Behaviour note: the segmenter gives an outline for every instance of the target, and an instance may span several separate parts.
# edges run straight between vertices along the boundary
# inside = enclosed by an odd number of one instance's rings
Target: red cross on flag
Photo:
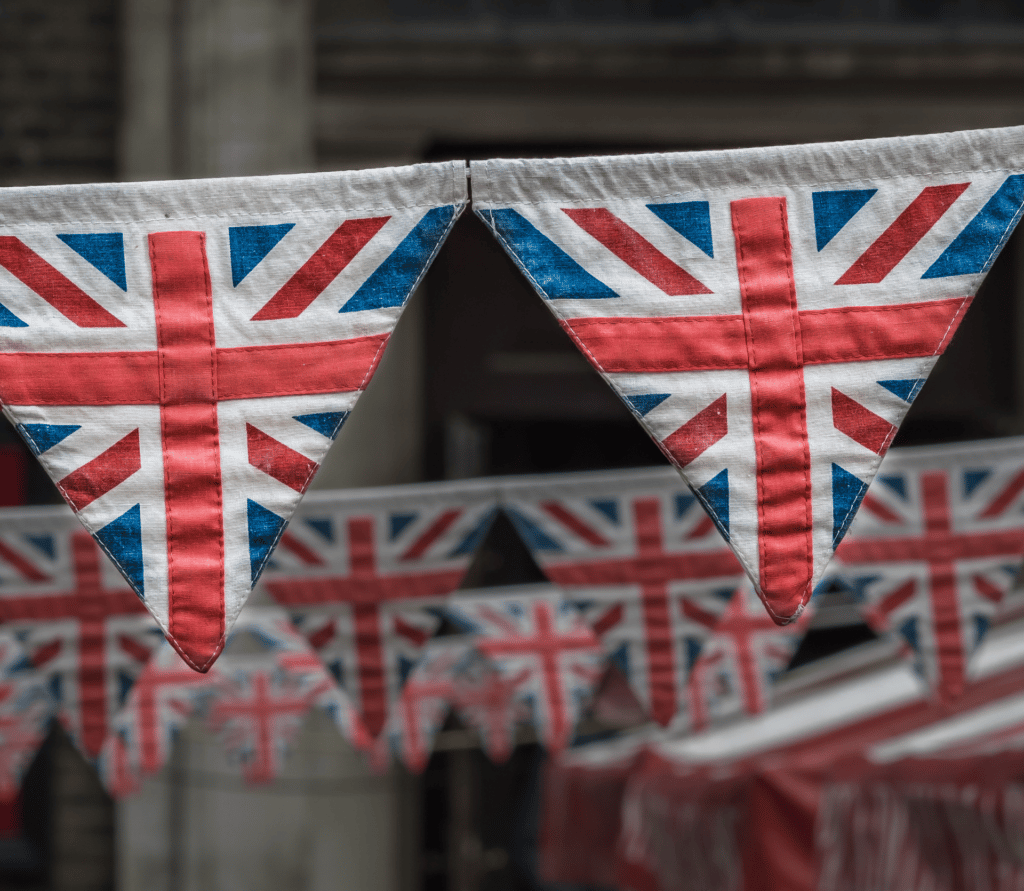
[[[572,339],[620,396],[697,493],[735,552],[774,620],[783,625],[800,614],[853,516],[902,419],[958,325],[1024,207],[1024,141],[1020,128],[780,148],[600,158],[472,162],[474,208],[530,280]]]
[[[140,599],[66,507],[13,508],[0,513],[0,624],[18,638],[32,664],[46,682],[57,705],[58,715],[68,734],[88,759],[95,759],[109,731],[111,720],[160,639],[159,631]]]
[[[751,585],[745,580],[729,601],[728,606],[694,664],[689,683],[689,721],[692,729],[699,731],[718,718],[739,713],[754,715],[765,711],[771,700],[772,688],[779,674],[786,669],[809,625],[812,610],[806,609],[795,622],[780,628],[765,614]]]
[[[494,516],[498,494],[491,483],[429,484],[347,492],[311,493],[300,507],[263,580],[272,597],[292,614],[294,621],[336,676],[358,709],[369,732],[376,738],[384,727],[390,704],[397,700],[402,682],[439,622],[421,607],[442,606],[448,594],[457,589]]]
[[[1024,437],[979,442],[897,449],[887,455],[844,542],[840,546],[828,575],[861,599],[866,620],[878,632],[892,631],[902,636],[919,669],[940,698],[949,701],[962,693],[969,678],[969,662],[1017,577],[1024,557]]]
[[[333,439],[375,370],[399,314],[466,202],[465,165],[451,163],[372,171],[244,179],[5,190],[0,226],[0,403],[79,518],[114,562],[188,665],[205,671],[220,652],[227,633]]]
[[[49,695],[43,678],[33,670],[32,662],[13,635],[6,631],[0,631],[0,801],[9,799],[17,793],[21,779],[35,755],[45,736],[49,722],[55,710],[55,704]]]
[[[456,595],[449,600],[447,612],[454,622],[476,636],[475,647],[506,678],[520,678],[516,696],[530,703],[538,738],[551,752],[559,752],[568,745],[583,709],[591,697],[602,672],[604,661],[598,639],[574,606],[565,601],[561,591],[554,586],[538,585],[474,591]]]
[[[687,681],[692,664],[744,574],[732,551],[726,546],[693,493],[670,467],[627,471],[588,473],[510,480],[502,485],[502,507],[548,578],[565,590],[567,597],[583,603],[587,617],[613,662],[623,671],[641,704],[656,721],[666,727],[679,711],[685,711]]]

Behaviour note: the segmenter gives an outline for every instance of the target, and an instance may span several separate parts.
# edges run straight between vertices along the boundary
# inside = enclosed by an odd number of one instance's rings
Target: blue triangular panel
[[[0,303],[0,327],[28,327],[28,324],[14,314]]]
[[[909,618],[897,629],[899,634],[905,639],[915,652],[919,650],[920,643],[918,629],[918,620],[915,618]]]
[[[714,257],[709,202],[705,201],[686,202],[663,204],[648,204],[648,208],[667,224],[701,250],[709,257]]]
[[[624,398],[632,410],[638,415],[642,417],[670,397],[670,393],[660,393],[658,394],[641,394],[625,395]]]
[[[514,209],[483,210],[482,218],[492,226],[501,241],[530,280],[546,299],[602,299],[617,298],[618,294],[593,276]]]
[[[617,501],[613,500],[594,500],[590,502],[593,507],[609,519],[612,523],[619,524],[619,506]]]
[[[251,575],[251,583],[255,584],[264,568],[265,563],[276,544],[286,525],[286,520],[251,499],[248,499],[247,512]]]
[[[926,279],[987,272],[1012,232],[1024,208],[1024,174],[1013,174],[1008,177],[996,192],[925,273],[921,277]]]
[[[142,543],[141,516],[141,504],[137,504],[122,515],[96,532],[95,536],[107,553],[125,576],[139,597],[144,597],[144,567]]]
[[[40,550],[47,554],[51,559],[55,558],[55,545],[53,535],[35,535],[33,536],[27,536],[28,541]]]
[[[134,679],[127,673],[120,670],[117,674],[117,701],[118,707],[123,706],[130,690],[134,683]]]
[[[80,429],[80,425],[32,424],[19,424],[18,428],[32,451],[37,456],[45,452],[65,439],[73,433]]]
[[[687,637],[685,642],[686,644],[686,658],[687,670],[691,670],[699,657],[702,650],[702,642],[696,638],[691,637]]]
[[[503,509],[528,548],[532,551],[562,551],[563,547],[532,521],[519,512],[509,507],[504,507]]]
[[[418,514],[414,513],[408,513],[404,514],[395,514],[390,516],[389,521],[389,530],[390,540],[394,541],[401,533],[405,529],[417,518]]]
[[[985,470],[968,470],[963,472],[964,490],[965,496],[970,497],[978,486],[990,476],[991,471]]]
[[[451,557],[462,556],[474,553],[490,527],[497,510],[492,510],[487,513],[474,528],[470,531],[450,554]]]
[[[884,380],[878,381],[879,385],[908,403],[912,403],[927,380],[922,378],[920,379]]]
[[[295,225],[293,224],[280,224],[276,225],[266,225],[229,227],[229,244],[230,248],[233,286],[237,286],[267,255]]]
[[[832,463],[833,525],[833,535],[832,543],[835,548],[845,535],[868,488],[866,483],[837,464]]]
[[[989,619],[985,616],[981,615],[975,615],[973,618],[975,629],[975,647],[979,644],[987,633],[990,623]]]
[[[892,475],[880,475],[876,478],[878,482],[885,486],[905,500],[907,498],[906,481],[904,477]]]
[[[729,493],[728,470],[724,469],[703,486],[696,489],[695,493],[703,505],[725,539],[729,541]]]
[[[817,246],[818,251],[822,250],[832,239],[869,200],[876,193],[877,189],[866,189],[864,190],[844,190],[813,192],[812,197]]]
[[[629,658],[628,645],[624,643],[608,655],[608,661],[619,669],[625,677],[629,678]]]
[[[341,427],[349,415],[348,411],[342,412],[330,412],[307,414],[293,417],[293,419],[331,439],[336,437]]]
[[[329,519],[305,519],[306,524],[320,534],[327,542],[334,542],[333,522]]]
[[[123,291],[127,292],[127,287],[123,235],[119,233],[104,233],[100,234],[60,234],[56,236],[113,282]]]
[[[676,519],[682,518],[690,509],[696,501],[694,496],[683,494],[679,494],[675,496],[675,511]]]
[[[456,209],[454,204],[430,209],[419,222],[341,308],[338,312],[351,312],[403,305],[436,253],[455,217]]]

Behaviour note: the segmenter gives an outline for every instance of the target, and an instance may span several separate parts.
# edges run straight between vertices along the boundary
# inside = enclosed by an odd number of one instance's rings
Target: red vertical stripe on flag
[[[203,232],[163,232],[149,235],[159,360],[161,416],[167,534],[169,613],[170,632],[180,652],[196,669],[205,670],[222,647],[225,627],[223,502],[217,411],[215,338],[212,297]]]
[[[808,593],[813,566],[810,459],[807,426],[802,349],[785,198],[757,198],[733,201],[731,207],[747,346],[756,456],[759,542],[759,574],[761,590],[777,611],[771,614],[778,623],[794,614]]]

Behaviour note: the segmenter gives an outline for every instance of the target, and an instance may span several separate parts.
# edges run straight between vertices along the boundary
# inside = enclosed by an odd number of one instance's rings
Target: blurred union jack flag
[[[375,369],[403,306],[461,210],[465,173],[451,165],[379,174],[377,207],[368,209],[366,173],[180,183],[22,190],[8,195],[8,205],[45,218],[45,225],[11,210],[0,227],[0,402],[63,495],[145,604],[187,663],[202,671],[214,662],[233,621],[334,437]]]
[[[1024,555],[1024,437],[893,450],[886,458],[849,533],[838,551],[830,575],[862,600],[865,618],[875,630],[898,632],[912,652],[919,670],[940,697],[948,701],[961,693],[969,677],[969,662],[1017,577]]]
[[[48,693],[43,679],[33,669],[32,663],[14,636],[5,631],[0,631],[0,800],[9,799],[17,793],[22,776],[34,757],[45,736],[49,722],[55,710],[55,704]]]
[[[560,160],[473,162],[474,208],[526,275],[579,347],[704,500],[776,622],[783,624],[797,616],[809,599],[913,399],[953,335],[982,280],[1015,226],[1024,206],[1024,165],[1018,132],[993,130],[923,137],[721,152]]]
[[[714,522],[699,503],[704,494],[691,491],[670,468],[587,474],[511,481],[502,488],[502,506],[548,577],[566,590],[566,597],[586,603],[586,615],[608,652],[627,676],[637,696],[654,719],[666,726],[686,702],[686,686],[690,669],[743,575],[742,567],[714,529]]]
[[[111,720],[160,639],[160,632],[137,595],[101,551],[96,542],[64,507],[11,509],[0,515],[0,624],[15,635],[56,702],[61,722],[86,758],[95,759],[109,731]]]
[[[441,485],[430,484],[356,493],[312,493],[301,506],[263,581],[274,599],[291,612],[299,628],[337,676],[359,711],[368,731],[376,738],[384,727],[390,704],[396,701],[403,682],[439,621],[422,608],[442,605],[447,595],[458,588],[495,513],[496,493],[488,486],[461,485],[456,491]]]

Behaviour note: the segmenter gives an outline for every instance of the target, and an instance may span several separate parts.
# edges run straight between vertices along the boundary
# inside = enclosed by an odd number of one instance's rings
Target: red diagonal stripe
[[[315,649],[320,649],[335,637],[336,633],[336,620],[332,619],[322,627],[308,636],[308,640],[311,646]]]
[[[673,296],[713,293],[689,273],[671,260],[630,226],[604,208],[590,209],[562,209],[573,221],[633,269],[668,295]]]
[[[1010,506],[1024,487],[1024,470],[1021,470],[979,515],[982,518],[992,518],[1000,515]]]
[[[19,572],[27,581],[46,581],[49,577],[23,556],[0,540],[0,557]]]
[[[833,387],[831,393],[833,420],[835,428],[868,449],[879,455],[885,452],[897,431],[895,426]]]
[[[279,543],[279,547],[288,550],[301,560],[305,565],[325,565],[325,562],[319,554],[307,546],[301,541],[289,532],[285,531],[282,535]]]
[[[36,649],[31,655],[32,664],[37,668],[41,667],[50,661],[58,655],[62,648],[62,644],[60,640],[55,640],[50,643]]]
[[[399,560],[406,561],[420,558],[429,548],[435,542],[450,528],[462,513],[462,509],[449,509],[441,514],[410,546],[401,556]]]
[[[869,491],[864,497],[862,501],[862,508],[867,510],[886,523],[903,523],[902,518],[894,512],[885,504],[873,496]]]
[[[915,580],[909,580],[882,599],[873,610],[868,610],[869,614],[875,614],[883,627],[888,623],[889,616],[900,608],[914,597],[916,592],[916,584]]]
[[[114,328],[125,327],[124,323],[111,314],[91,297],[17,238],[12,236],[0,236],[0,264],[59,312],[80,327],[91,328]]]
[[[991,583],[988,579],[981,575],[974,575],[972,580],[978,593],[991,602],[997,604],[1001,602],[1004,596],[1004,590]]]
[[[598,617],[591,625],[592,629],[596,635],[601,636],[621,622],[624,615],[624,608],[623,604],[619,603],[609,608]]]
[[[395,615],[393,619],[394,630],[399,635],[405,638],[415,645],[422,647],[432,635],[422,629],[408,622],[399,615]]]
[[[782,623],[790,618],[809,595],[813,563],[811,500],[811,466],[808,439],[800,323],[798,315],[785,198],[756,198],[732,201],[731,208],[747,345],[757,474],[760,589],[773,608],[773,618]]]
[[[703,609],[694,602],[687,598],[683,598],[680,605],[683,615],[692,621],[712,631],[722,617]]]
[[[212,295],[203,232],[164,232],[149,235],[161,394],[161,428],[166,516],[170,640],[195,669],[206,670],[224,643],[224,535],[221,496],[222,489],[217,402],[216,360]]]
[[[151,650],[140,643],[136,640],[125,634],[118,635],[118,644],[123,651],[138,661],[145,663],[150,658]]]
[[[611,546],[609,541],[558,502],[552,501],[540,502],[541,509],[581,539],[594,547],[602,548]]]
[[[373,218],[346,220],[266,304],[252,317],[253,321],[273,320],[297,317],[317,298],[391,217],[378,217]]]
[[[248,460],[251,465],[298,492],[304,492],[319,465],[305,456],[266,434],[251,424],[246,423]]]
[[[837,285],[876,283],[881,282],[934,225],[971,183],[962,183],[942,186],[925,187],[917,197],[839,279]]]
[[[727,396],[724,394],[664,439],[662,443],[681,468],[685,467],[722,438],[728,433],[727,407]]]
[[[703,514],[697,524],[686,537],[687,540],[694,540],[702,537],[706,535],[714,529],[714,523],[708,514]]]
[[[75,510],[79,511],[126,480],[141,468],[140,441],[139,429],[135,429],[95,458],[61,479],[57,484],[61,492]]]

